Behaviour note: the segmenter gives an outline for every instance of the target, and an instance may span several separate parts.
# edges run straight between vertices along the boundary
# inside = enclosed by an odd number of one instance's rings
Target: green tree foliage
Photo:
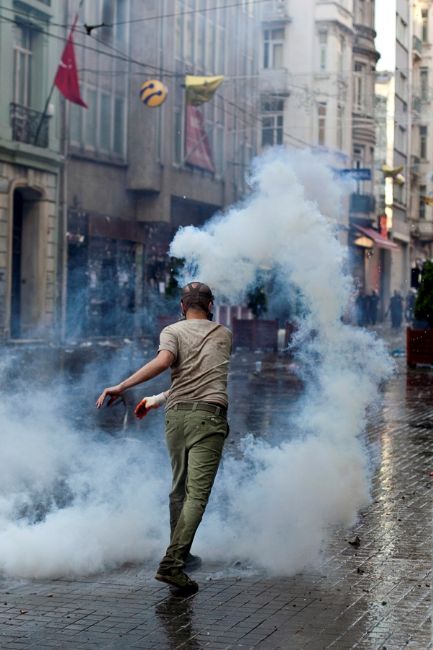
[[[433,328],[433,262],[429,261],[424,264],[421,283],[415,303],[414,312],[415,319],[421,321],[426,321]]]

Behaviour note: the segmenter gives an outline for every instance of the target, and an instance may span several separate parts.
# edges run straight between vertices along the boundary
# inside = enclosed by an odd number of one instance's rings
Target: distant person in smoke
[[[258,286],[249,292],[247,296],[247,306],[251,311],[255,319],[261,318],[267,311],[267,298],[264,287]]]
[[[367,321],[367,310],[366,312],[367,302],[365,292],[364,290],[360,290],[356,298],[355,303],[356,314],[357,326],[365,326]]]
[[[414,309],[416,297],[416,292],[414,289],[410,289],[406,297],[405,306],[405,317],[407,322],[411,322],[414,317]]]
[[[398,329],[401,327],[403,316],[403,299],[400,293],[396,289],[391,297],[389,307],[386,314],[390,313],[391,317],[391,325],[393,329]]]
[[[97,400],[96,407],[101,408],[107,398],[109,406],[127,389],[151,379],[171,367],[172,379],[170,390],[155,396],[145,397],[136,407],[136,416],[142,418],[150,409],[165,405],[166,440],[171,460],[173,479],[169,501],[171,534],[170,543],[156,573],[156,579],[182,590],[197,591],[198,585],[183,571],[201,566],[201,559],[191,555],[190,551],[195,534],[204,513],[221,458],[225,439],[228,433],[227,414],[227,377],[232,344],[232,333],[223,326],[212,322],[212,307],[214,298],[209,287],[201,282],[192,282],[183,287],[181,300],[182,320],[163,329],[160,335],[160,343],[157,356],[130,377],[119,384],[105,389]]]
[[[378,309],[379,297],[376,291],[373,289],[369,297],[368,304],[368,312],[367,317],[368,323],[372,325],[376,325],[377,321]]]

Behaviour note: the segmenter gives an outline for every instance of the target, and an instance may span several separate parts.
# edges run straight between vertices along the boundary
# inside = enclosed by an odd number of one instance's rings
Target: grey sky
[[[375,28],[377,33],[376,42],[376,47],[381,56],[377,65],[377,70],[394,70],[395,66],[395,0],[376,0],[375,7]]]

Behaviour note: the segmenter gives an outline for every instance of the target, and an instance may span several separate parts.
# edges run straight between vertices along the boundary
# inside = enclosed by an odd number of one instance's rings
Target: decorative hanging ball
[[[149,107],[157,107],[161,106],[166,99],[168,94],[168,89],[161,81],[157,80],[148,80],[141,85],[140,92],[140,98],[143,103],[144,104]]]

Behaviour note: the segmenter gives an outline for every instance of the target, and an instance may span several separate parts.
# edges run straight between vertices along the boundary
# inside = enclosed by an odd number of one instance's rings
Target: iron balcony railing
[[[413,34],[412,41],[412,45],[413,51],[417,56],[421,57],[422,49],[422,43],[421,39],[417,36]]]
[[[10,103],[10,115],[12,130],[12,137],[14,141],[21,142],[44,148],[48,148],[49,138],[49,117],[33,109],[14,103]]]
[[[265,22],[281,21],[286,22],[290,22],[289,4],[287,0],[268,0],[263,4],[262,13],[262,20]]]

